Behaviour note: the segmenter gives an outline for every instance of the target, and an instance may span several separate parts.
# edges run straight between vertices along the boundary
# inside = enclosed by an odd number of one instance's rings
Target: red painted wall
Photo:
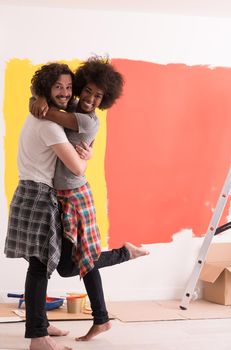
[[[211,69],[205,66],[189,66],[177,64],[163,65],[127,60],[113,60],[113,64],[124,74],[126,82],[123,96],[107,114],[107,145],[105,162],[108,197],[109,223],[109,245],[115,247],[127,240],[138,243],[169,242],[173,234],[185,228],[192,228],[195,235],[200,236],[206,231],[230,164],[231,140],[231,69],[221,68]]]

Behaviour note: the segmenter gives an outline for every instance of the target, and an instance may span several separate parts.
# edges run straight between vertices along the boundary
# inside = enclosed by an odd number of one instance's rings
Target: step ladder
[[[202,245],[196,262],[188,282],[181,301],[180,305],[180,309],[187,310],[190,302],[193,297],[195,288],[199,279],[200,273],[204,263],[211,243],[214,236],[230,228],[231,228],[231,222],[230,222],[219,227],[217,227],[219,223],[221,217],[226,205],[229,195],[231,191],[231,168],[230,168],[218,200],[211,220]]]

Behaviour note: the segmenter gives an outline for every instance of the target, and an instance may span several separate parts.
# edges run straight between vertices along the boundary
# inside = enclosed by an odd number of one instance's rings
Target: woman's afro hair
[[[86,61],[81,64],[76,70],[74,79],[73,90],[74,95],[79,97],[84,87],[89,83],[94,83],[98,88],[102,89],[104,93],[103,98],[100,105],[99,104],[99,109],[107,109],[111,107],[115,102],[122,94],[123,87],[124,83],[124,79],[121,73],[118,72],[109,61],[109,58],[104,58],[97,56],[93,56]]]

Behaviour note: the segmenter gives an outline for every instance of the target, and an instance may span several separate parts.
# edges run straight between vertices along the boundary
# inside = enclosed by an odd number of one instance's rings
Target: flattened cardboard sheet
[[[107,302],[107,306],[109,313],[111,319],[115,318],[123,322],[135,322],[177,320],[209,319],[226,318],[231,318],[231,307],[217,304],[202,300],[192,301],[189,305],[187,310],[180,310],[180,300],[161,300],[159,301],[127,301]],[[92,316],[88,314],[68,314],[65,307],[55,310],[49,311],[48,316],[49,320],[57,321],[60,320],[91,320]],[[10,317],[14,318],[15,316],[11,309],[15,309],[16,304],[0,304],[0,316]]]
[[[72,314],[67,312],[66,306],[61,307],[61,308],[50,311],[47,312],[48,318],[50,321],[63,320],[91,320],[92,318],[91,314],[87,313]],[[10,303],[3,303],[1,304],[0,305],[0,318],[3,317],[7,317],[9,320],[11,316],[12,317],[12,322],[16,322],[14,321],[13,320],[17,315],[15,314],[13,310],[25,311],[24,310],[26,309],[17,309],[17,304],[13,303],[9,304]],[[22,321],[26,320],[24,316],[19,317],[20,320]]]
[[[192,301],[190,302],[187,310],[183,310],[179,309],[180,301],[178,300],[164,300],[159,302],[162,307],[168,309],[166,310],[172,309],[176,311],[181,318],[182,319],[186,319],[190,320],[197,319],[204,319],[231,318],[231,307],[213,303],[200,299],[201,300]]]
[[[113,315],[117,319],[124,322],[130,322],[149,321],[168,320],[172,320],[181,319],[176,310],[170,309],[165,309],[155,301],[121,301],[117,302],[108,302],[107,305],[109,313]]]
[[[222,305],[220,305],[203,300],[192,301],[189,305],[188,310],[181,310],[179,306],[180,306],[180,300],[163,300],[159,301],[138,301],[108,302],[108,311],[117,319],[123,322],[153,321],[175,320],[202,319],[231,318],[231,307]]]

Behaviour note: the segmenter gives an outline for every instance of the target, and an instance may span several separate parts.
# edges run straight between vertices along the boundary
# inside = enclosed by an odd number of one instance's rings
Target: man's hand
[[[38,97],[35,99],[33,98],[30,100],[29,107],[30,112],[36,117],[39,118],[43,118],[45,117],[47,112],[49,108],[45,97]]]
[[[79,155],[81,159],[86,160],[90,160],[92,158],[93,154],[93,148],[91,143],[91,146],[88,146],[85,142],[81,142],[81,145],[76,145],[76,150]]]

